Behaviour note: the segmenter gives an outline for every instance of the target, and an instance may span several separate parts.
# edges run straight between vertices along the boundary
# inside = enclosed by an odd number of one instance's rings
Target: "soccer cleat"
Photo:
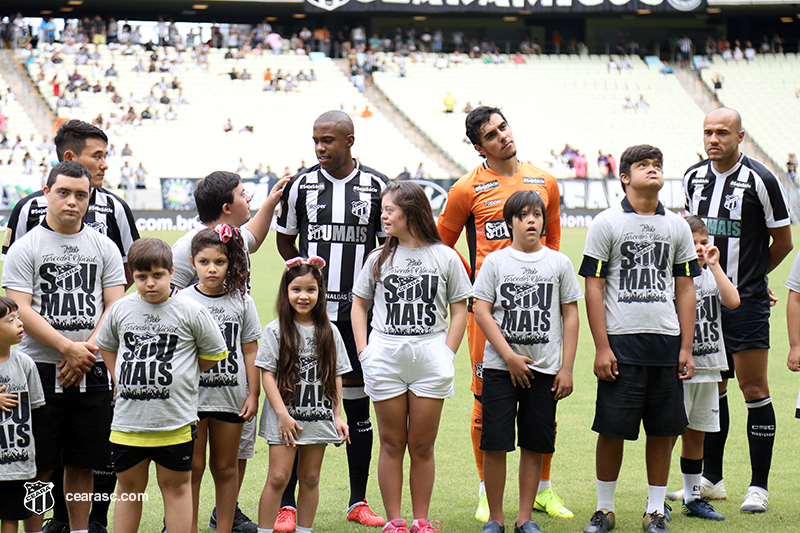
[[[70,527],[69,523],[56,520],[53,518],[45,519],[42,530],[42,533],[70,533]]]
[[[583,530],[584,533],[604,533],[613,530],[615,527],[615,516],[613,512],[603,509],[595,512],[592,516],[588,525]]]
[[[744,513],[762,513],[767,511],[768,507],[768,498],[769,494],[767,490],[760,487],[750,486],[745,497],[740,509]]]
[[[107,527],[98,521],[89,521],[88,532],[90,533],[107,533]]]
[[[487,496],[485,492],[484,492],[479,501],[477,509],[475,513],[475,519],[479,521],[484,523],[488,522],[489,517],[490,513]]]
[[[280,508],[279,512],[276,518],[273,529],[277,533],[290,533],[295,531],[296,527],[296,515],[297,511],[296,508],[289,506],[285,506]]]
[[[389,522],[383,527],[382,533],[410,533],[406,526],[406,521],[402,519],[397,519]]]
[[[346,516],[348,520],[367,526],[382,526],[386,523],[385,519],[375,514],[369,507],[366,500],[357,502],[348,508]]]
[[[710,520],[714,520],[719,521],[724,520],[724,516],[718,512],[705,500],[700,499],[691,501],[682,505],[681,510],[682,514],[688,517],[695,517]]]
[[[661,513],[656,511],[644,515],[642,523],[642,529],[647,533],[671,533],[666,522],[666,517]]]
[[[514,533],[543,533],[535,521],[526,521],[520,526],[515,524]]]
[[[232,532],[239,533],[257,533],[258,527],[249,517],[242,512],[237,503],[232,528]],[[212,511],[209,522],[209,528],[213,530],[217,530],[217,519],[216,506]]]
[[[504,526],[501,526],[497,521],[492,521],[486,523],[483,527],[480,533],[505,533]]]
[[[548,488],[538,493],[537,493],[534,505],[534,510],[544,512],[553,517],[568,519],[574,518],[574,514],[564,506],[563,500],[549,487]]]
[[[409,530],[410,533],[438,533],[442,531],[443,527],[442,523],[437,520],[431,521],[427,519],[421,519],[417,521],[419,525],[414,525],[413,522]]]
[[[701,486],[700,497],[705,500],[727,500],[727,494],[724,483],[724,479],[715,484],[704,477],[701,477]],[[674,492],[667,493],[666,498],[675,501],[684,501],[684,490],[682,489]]]

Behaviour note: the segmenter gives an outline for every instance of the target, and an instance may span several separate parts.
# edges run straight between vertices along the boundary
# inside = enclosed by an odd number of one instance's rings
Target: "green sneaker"
[[[574,518],[574,514],[564,506],[563,500],[548,487],[547,489],[538,493],[535,500],[534,510],[546,513],[553,517],[568,519]]]
[[[477,509],[475,513],[475,519],[479,521],[484,523],[488,522],[490,513],[489,507],[488,500],[486,493],[484,492],[479,501]]]

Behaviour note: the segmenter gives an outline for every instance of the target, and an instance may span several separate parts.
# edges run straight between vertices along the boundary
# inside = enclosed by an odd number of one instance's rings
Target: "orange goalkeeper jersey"
[[[533,190],[539,193],[546,207],[546,228],[542,242],[551,249],[558,250],[560,245],[561,228],[559,203],[560,195],[557,182],[553,176],[527,163],[521,163],[517,174],[510,178],[498,175],[485,162],[458,180],[450,189],[446,204],[438,219],[438,230],[445,244],[453,247],[466,226],[469,251],[469,262],[470,276],[473,282],[487,254],[506,247],[510,244],[510,234],[502,215],[505,202],[516,190]]]

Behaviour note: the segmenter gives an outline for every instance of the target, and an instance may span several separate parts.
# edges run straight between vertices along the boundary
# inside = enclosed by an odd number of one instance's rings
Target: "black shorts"
[[[184,472],[192,471],[192,458],[194,451],[194,442],[191,440],[184,443],[157,447],[138,447],[111,443],[111,453],[115,472],[118,474],[131,468],[148,459],[163,467],[173,471]],[[194,426],[192,432],[194,439],[197,435]]]
[[[18,521],[33,517],[33,512],[24,506],[24,499],[27,492],[24,485],[27,481],[34,481],[32,480],[11,480],[7,481],[0,481],[0,511],[0,520]]]
[[[678,370],[676,366],[664,367],[618,364],[619,373],[615,381],[598,380],[595,418],[592,428],[595,432],[608,437],[629,440],[638,440],[640,423],[644,425],[646,436],[678,436],[683,434],[688,422],[685,411],[683,393],[683,384],[678,377]]]
[[[71,388],[62,393],[45,393],[46,405],[32,411],[33,430],[36,447],[36,460],[37,470],[41,472],[51,471],[62,466],[96,470],[105,470],[110,463],[110,452],[109,441],[112,413],[112,390],[100,391],[79,392],[77,388]]]
[[[514,423],[516,418],[518,437],[518,446],[535,453],[548,454],[554,452],[556,407],[556,401],[551,389],[555,376],[534,371],[534,378],[530,380],[531,388],[512,385],[509,371],[483,368],[483,392],[481,397],[483,428],[481,434],[480,449],[486,451],[514,451]]]
[[[242,418],[236,413],[222,412],[208,411],[198,411],[198,420],[203,420],[207,418],[213,419],[229,423],[238,424],[243,424],[246,420]]]
[[[735,375],[732,355],[741,351],[761,349],[770,349],[770,336],[769,323],[770,313],[769,300],[763,302],[753,303],[746,303],[733,310],[722,307],[722,318],[723,334],[729,369],[721,374],[723,379],[732,379]]]
[[[363,380],[363,373],[356,348],[351,321],[337,321],[332,323],[338,330],[343,340],[352,368],[352,370],[341,377],[344,379],[359,380]],[[368,315],[368,324],[371,320],[371,311]],[[368,325],[367,336],[369,336],[370,328]]]

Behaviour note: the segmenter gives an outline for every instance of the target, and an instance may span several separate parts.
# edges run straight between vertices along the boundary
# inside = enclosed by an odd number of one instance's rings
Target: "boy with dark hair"
[[[75,161],[67,160],[55,166],[42,193],[46,203],[45,219],[29,231],[8,251],[2,281],[8,296],[17,303],[27,334],[19,347],[36,361],[47,404],[34,412],[34,434],[37,444],[37,478],[48,482],[57,468],[64,467],[63,481],[67,493],[90,493],[93,489],[92,469],[104,470],[110,462],[108,438],[112,407],[111,388],[105,364],[95,353],[94,337],[106,309],[124,295],[126,279],[119,250],[110,239],[83,224],[92,194],[90,172]],[[89,526],[90,502],[72,501],[67,504],[69,524],[60,521],[59,529],[86,530]],[[34,515],[26,524],[27,531],[41,531],[42,515]]]
[[[118,499],[115,506],[114,531],[122,533],[137,533],[141,519],[142,505],[135,495],[146,491],[150,461],[155,462],[164,505],[165,527],[172,533],[189,533],[191,524],[184,519],[192,513],[191,475],[200,373],[227,357],[226,343],[216,322],[205,307],[182,295],[171,296],[172,260],[169,245],[157,239],[146,238],[138,241],[131,247],[129,259],[134,276],[137,293],[129,295],[112,306],[97,336],[97,342],[118,389],[110,438],[114,468],[119,480]]]
[[[648,533],[668,533],[664,505],[671,453],[675,438],[683,433],[687,424],[681,381],[693,376],[692,344],[694,328],[695,298],[692,278],[700,273],[689,227],[679,216],[665,209],[658,198],[663,182],[661,150],[648,145],[638,145],[626,149],[621,158],[620,175],[626,194],[621,203],[602,212],[593,221],[588,232],[584,257],[579,273],[586,278],[586,302],[588,319],[596,349],[594,373],[599,378],[594,429],[598,434],[596,459],[598,506],[583,533],[602,533],[615,528],[614,497],[623,455],[624,440],[637,440],[641,422],[647,435],[648,502],[642,528]]]
[[[0,440],[0,521],[0,528],[3,532],[18,531],[18,521],[30,518],[33,513],[24,506],[26,480],[34,481],[36,475],[35,452],[35,443],[32,433],[32,410],[42,407],[45,401],[40,378],[33,360],[13,347],[21,341],[24,333],[22,322],[19,317],[18,305],[8,297],[0,297],[0,385],[0,422],[3,432],[16,437]]]
[[[465,227],[469,252],[469,263],[464,262],[471,279],[475,281],[486,255],[510,245],[509,227],[503,219],[504,206],[509,197],[518,190],[530,190],[538,192],[546,207],[544,214],[549,221],[543,244],[554,250],[559,250],[561,231],[559,206],[560,196],[557,182],[553,176],[532,165],[519,161],[512,130],[499,108],[480,106],[470,112],[465,121],[466,133],[476,151],[485,161],[457,181],[450,189],[447,202],[438,219],[438,230],[444,243],[454,248]],[[472,370],[471,390],[475,396],[471,420],[471,434],[474,454],[480,481],[476,519],[485,523],[489,518],[489,508],[484,489],[483,452],[480,448],[482,429],[482,367],[486,340],[475,320],[475,314],[469,306],[467,331]],[[534,508],[555,517],[570,518],[574,516],[552,488],[550,478],[552,455],[548,454],[543,457],[542,474]]]
[[[531,519],[542,467],[542,454],[554,453],[556,402],[570,395],[573,389],[572,373],[577,345],[579,323],[577,301],[582,295],[573,267],[565,255],[545,247],[541,241],[546,225],[546,206],[536,191],[517,191],[509,197],[503,209],[503,216],[510,229],[511,245],[487,256],[475,284],[475,317],[487,339],[483,364],[483,430],[481,435],[486,491],[490,513],[481,533],[504,533],[503,496],[505,483],[507,451],[514,451],[514,423],[516,418],[521,453],[519,471],[519,504],[514,533],[541,533],[538,524]]]

